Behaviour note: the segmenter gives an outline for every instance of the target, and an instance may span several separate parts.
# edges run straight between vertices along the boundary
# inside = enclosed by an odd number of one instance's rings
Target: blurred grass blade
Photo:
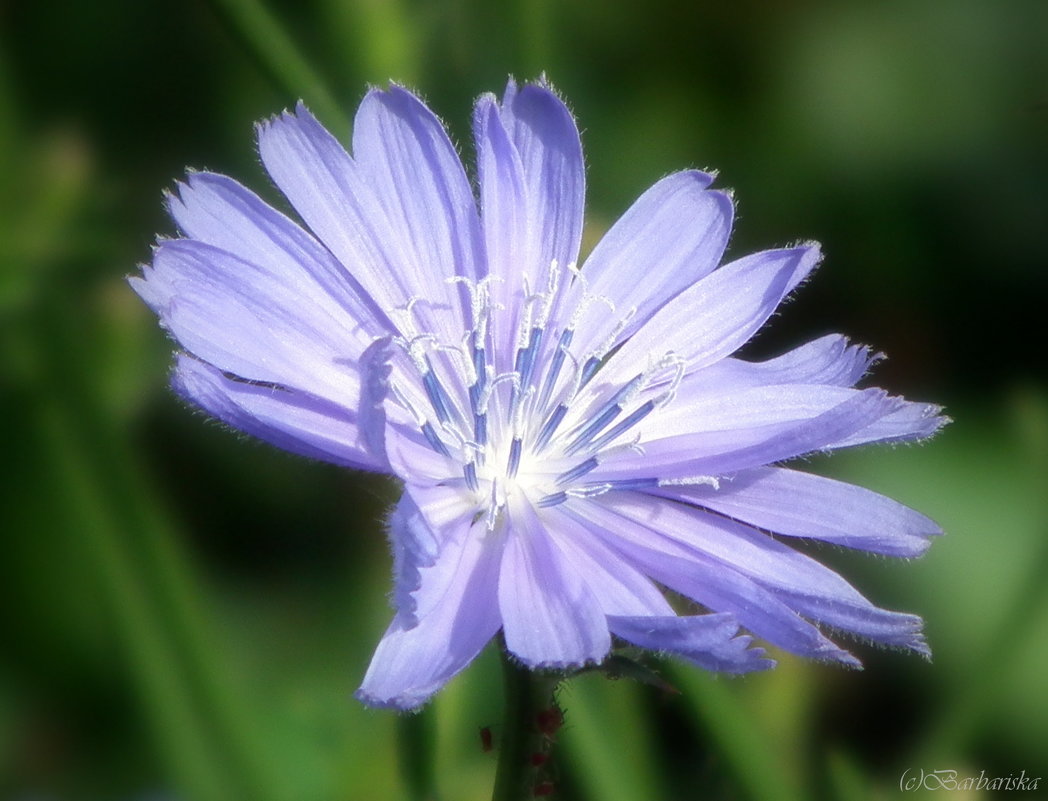
[[[258,62],[266,74],[292,99],[302,99],[326,125],[340,132],[348,131],[349,123],[348,118],[320,75],[310,64],[277,20],[259,0],[209,0],[212,6]]]
[[[741,791],[753,801],[801,801],[801,796],[794,780],[782,768],[775,747],[764,728],[734,696],[728,681],[687,665],[668,663],[667,666],[686,704],[691,707],[694,716],[705,729],[710,739],[732,772]]]
[[[412,14],[402,0],[357,0],[353,3],[342,0],[327,0],[320,7],[335,55],[344,74],[359,75],[358,83],[382,84],[391,79],[409,85],[416,85],[422,79],[422,69],[420,61],[422,33],[417,14]]]
[[[560,734],[563,750],[562,763],[567,766],[585,791],[585,797],[601,801],[631,801],[668,798],[663,775],[655,748],[655,740],[650,718],[638,685],[625,681],[612,682],[602,675],[594,673],[573,677],[561,687],[558,698],[565,711],[565,724]]]
[[[24,332],[39,350],[39,360],[51,368],[42,374],[35,411],[41,446],[53,471],[55,501],[65,505],[71,528],[84,542],[85,566],[98,577],[121,643],[161,757],[166,759],[180,796],[197,801],[222,801],[233,798],[272,801],[285,798],[257,741],[262,731],[240,700],[241,691],[224,671],[230,662],[203,613],[202,588],[159,510],[158,502],[134,464],[134,457],[119,426],[99,403],[84,365],[90,363],[78,334],[72,302],[57,290],[42,298],[35,326]]]
[[[1030,482],[1030,497],[1033,501],[1034,524],[1040,536],[1033,539],[1033,547],[1023,560],[1022,573],[1013,576],[1008,586],[1007,602],[998,618],[999,624],[992,627],[967,668],[946,697],[965,700],[947,704],[926,734],[921,751],[922,759],[928,761],[957,753],[972,745],[982,734],[989,718],[993,717],[1011,685],[1019,651],[1030,646],[1028,628],[1032,619],[1048,602],[1048,583],[1044,578],[1048,571],[1048,495],[1043,494],[1043,482],[1048,473],[1048,398],[1040,391],[1027,387],[1016,392],[1010,405],[1012,432],[1016,442],[1022,445],[1022,459],[1016,472]]]

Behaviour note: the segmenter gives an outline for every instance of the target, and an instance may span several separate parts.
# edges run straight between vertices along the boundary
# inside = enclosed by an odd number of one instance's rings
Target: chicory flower
[[[167,202],[181,236],[160,241],[141,276],[129,280],[180,346],[172,382],[178,394],[230,426],[296,453],[353,468],[390,473],[403,483],[403,496],[388,519],[395,573],[394,616],[357,694],[367,704],[408,709],[424,703],[501,632],[509,652],[531,669],[568,669],[602,661],[618,639],[717,671],[745,672],[773,665],[750,635],[809,658],[859,665],[824,629],[927,655],[919,617],[877,608],[835,572],[787,544],[793,538],[817,540],[891,556],[916,557],[941,530],[926,517],[872,491],[778,465],[814,451],[925,438],[944,424],[938,407],[855,387],[877,356],[837,335],[823,337],[769,361],[751,362],[734,356],[821,260],[816,243],[769,250],[721,264],[732,225],[733,203],[707,173],[691,170],[666,176],[642,195],[579,265],[585,173],[579,134],[570,111],[546,83],[510,84],[501,100],[487,94],[477,101],[473,117],[477,171],[474,188],[441,122],[414,94],[399,86],[369,92],[358,108],[349,152],[302,106],[257,126],[261,162],[301,220],[291,220],[228,176],[192,172]],[[666,588],[696,603],[680,615],[663,594]]]

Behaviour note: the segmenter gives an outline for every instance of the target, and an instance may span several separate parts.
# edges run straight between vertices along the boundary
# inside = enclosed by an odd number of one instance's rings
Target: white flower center
[[[581,274],[573,266],[563,269],[552,263],[546,290],[532,294],[526,291],[516,310],[497,308],[490,294],[490,279],[475,283],[459,279],[469,292],[472,325],[460,342],[442,342],[433,332],[417,333],[414,321],[415,299],[393,316],[401,330],[412,334],[397,341],[404,355],[393,372],[391,387],[395,399],[413,416],[431,449],[447,458],[462,488],[492,528],[511,497],[519,494],[537,507],[554,506],[573,496],[594,496],[619,488],[637,488],[659,484],[657,479],[647,478],[595,482],[588,476],[608,455],[624,448],[639,450],[637,426],[655,409],[671,401],[684,372],[682,360],[670,352],[650,361],[643,371],[621,384],[599,384],[600,367],[633,315],[626,311],[601,344],[580,355],[571,349],[576,330],[587,309],[600,302],[616,313],[612,302],[589,294]],[[516,312],[515,347],[511,364],[496,364],[492,327],[510,320]],[[570,314],[557,313],[562,308],[573,309]]]

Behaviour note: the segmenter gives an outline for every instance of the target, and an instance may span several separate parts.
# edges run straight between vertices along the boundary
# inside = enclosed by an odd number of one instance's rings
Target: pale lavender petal
[[[667,652],[687,660],[707,670],[731,673],[741,673],[769,669],[775,665],[774,661],[765,657],[763,648],[749,648],[752,638],[738,634],[738,624],[733,615],[726,613],[693,616],[643,617],[609,616],[609,626],[615,635],[640,647],[660,652]]]
[[[708,432],[740,432],[738,436],[744,438],[745,432],[768,426],[790,423],[811,419],[869,392],[840,386],[795,384],[763,385],[741,389],[694,385],[687,387],[691,392],[678,391],[673,402],[658,414],[650,417],[650,427],[655,436],[659,438],[681,434]]]
[[[377,339],[365,350],[360,359],[361,393],[358,408],[362,439],[368,450],[390,470],[386,444],[387,417],[386,400],[390,393],[390,375],[393,369],[392,360],[393,347],[390,336]]]
[[[757,468],[721,481],[719,488],[707,485],[669,486],[655,490],[660,496],[700,506],[780,535],[820,540],[889,556],[912,557],[921,555],[928,547],[932,538],[942,533],[941,528],[927,517],[889,498],[861,487],[799,471],[777,468]]]
[[[805,418],[759,426],[676,434],[660,439],[643,441],[639,452],[632,449],[619,450],[602,461],[588,476],[593,481],[651,478],[667,483],[687,483],[689,479],[733,474],[738,471],[793,458],[830,447],[897,410],[901,401],[888,396],[879,389],[856,391],[842,402],[821,413]]]
[[[831,334],[800,346],[778,357],[760,362],[750,362],[732,358],[725,358],[685,377],[678,394],[685,395],[695,387],[740,388],[784,384],[819,384],[851,387],[861,379],[875,362],[882,358],[881,354],[872,354],[866,346],[850,344],[848,339],[841,335]]]
[[[791,607],[808,618],[883,644],[908,647],[924,652],[924,644],[920,637],[920,619],[913,615],[878,609],[834,571],[750,526],[679,504],[668,504],[656,498],[638,493],[625,493],[609,502],[616,512],[642,524],[657,528],[663,535],[692,548],[749,578],[775,593]]]
[[[611,642],[604,613],[581,574],[556,545],[553,534],[546,529],[530,505],[524,501],[512,509],[512,526],[506,531],[498,587],[498,597],[507,649],[530,668],[566,668],[601,661],[609,651]]]
[[[919,616],[887,610],[876,607],[864,598],[855,602],[826,598],[816,593],[794,593],[779,591],[778,596],[807,618],[858,639],[879,645],[909,650],[930,658],[931,652],[923,636],[923,621]]]
[[[284,278],[226,252],[194,240],[169,240],[156,247],[152,265],[143,268],[143,277],[130,279],[131,285],[159,315],[162,323],[186,350],[223,370],[249,380],[275,383],[331,400],[358,398],[359,384],[355,359],[361,354],[360,322],[317,304],[304,309]]]
[[[544,274],[550,265],[540,266],[539,254],[541,241],[531,227],[533,222],[528,213],[528,192],[520,155],[510,140],[494,95],[485,95],[478,100],[474,113],[474,132],[476,141],[480,199],[488,265],[492,275],[500,277],[488,287],[493,299],[504,310],[490,322],[500,370],[512,369],[519,320],[526,295],[538,285],[546,285]]]
[[[816,659],[836,661],[855,666],[859,664],[855,658],[822,635],[816,627],[805,620],[767,588],[695,549],[669,537],[657,525],[650,526],[636,520],[627,509],[617,508],[623,497],[637,493],[614,493],[603,497],[601,503],[574,499],[564,505],[565,511],[592,526],[592,530],[603,538],[608,545],[656,581],[694,600],[715,612],[730,612],[751,632],[784,649]]]
[[[901,401],[898,408],[850,435],[831,443],[829,447],[833,449],[872,443],[885,443],[917,441],[931,437],[951,420],[941,414],[942,406],[919,402]]]
[[[868,640],[925,652],[926,648],[920,636],[920,618],[876,608],[838,574],[811,558],[746,525],[684,505],[666,503],[657,498],[638,493],[623,493],[609,502],[615,511],[641,524],[658,530],[665,536],[701,553],[772,591],[789,606],[810,619],[825,623]]]
[[[500,624],[496,591],[499,565],[498,552],[491,539],[472,531],[467,518],[452,532],[433,532],[433,539],[441,541],[441,549],[432,566],[419,565],[417,579],[408,571],[404,577],[419,586],[414,591],[417,609],[415,614],[398,615],[387,630],[378,646],[356,697],[367,705],[408,710],[422,705],[449,680],[469,664],[497,632]]]
[[[459,291],[445,282],[456,275],[476,280],[484,275],[481,229],[473,192],[461,162],[440,120],[414,94],[394,84],[386,91],[372,89],[358,107],[353,129],[353,155],[362,177],[371,187],[391,226],[399,236],[402,253],[409,261],[398,266],[401,270],[417,272],[423,298],[429,299]]]
[[[211,365],[182,354],[172,375],[172,384],[178,394],[228,425],[290,452],[346,466],[372,470],[385,470],[385,462],[366,448],[360,435],[355,413],[348,408],[298,392],[271,385],[262,385],[233,380]]]
[[[304,309],[316,306],[332,317],[343,317],[357,321],[351,330],[356,334],[357,354],[375,337],[387,333],[384,314],[360,288],[347,270],[321,245],[299,226],[272,208],[240,184],[225,176],[208,173],[190,173],[185,183],[177,185],[177,194],[168,195],[168,209],[176,223],[186,236],[229,252],[264,272],[268,278],[283,285],[289,295],[295,297]]]
[[[300,104],[294,113],[287,112],[257,127],[259,151],[267,171],[303,220],[388,317],[390,330],[412,337],[417,329],[438,333],[449,339],[462,335],[461,289],[446,282],[457,271],[448,252],[452,223],[433,222],[434,229],[443,227],[443,250],[436,241],[431,248],[418,253],[413,237],[418,231],[404,231],[404,212],[388,209],[371,178],[350,156],[340,143]],[[412,182],[402,187],[405,202],[414,189]],[[475,258],[463,256],[462,265],[474,265]],[[412,218],[411,224],[418,228],[426,223]],[[472,241],[473,232],[463,232],[463,238]],[[412,308],[410,319],[404,317],[410,304]],[[411,204],[412,214],[419,210]]]
[[[575,571],[583,576],[587,585],[600,604],[603,614],[630,617],[661,617],[675,615],[673,609],[653,582],[625,560],[585,526],[581,525],[573,518],[554,508],[547,512],[548,528],[557,532],[557,547],[563,552]]]
[[[813,244],[790,249],[766,251],[743,258],[722,267],[693,284],[657,310],[640,330],[607,360],[599,374],[604,380],[616,382],[628,380],[636,371],[671,352],[683,360],[689,371],[699,369],[731,354],[753,336],[783,300],[817,265],[821,258],[819,247]]]
[[[417,596],[422,593],[422,581],[423,569],[430,569],[429,587],[446,585],[457,565],[455,559],[444,559],[438,567],[436,563],[445,543],[425,518],[409,492],[404,492],[390,514],[387,525],[390,548],[393,558],[394,591],[392,599],[396,615],[404,627],[410,628],[419,624],[419,604]],[[452,540],[450,547],[455,548],[454,533],[462,534],[456,526],[450,526],[445,530],[439,531],[440,535]],[[423,614],[433,611],[435,597],[431,594],[426,597],[426,607],[422,610]]]
[[[385,451],[392,473],[403,480],[418,482],[444,482],[450,479],[457,485],[461,483],[459,470],[460,466],[449,456],[435,450],[426,437],[416,431],[390,428],[386,426]]]
[[[525,212],[539,249],[535,263],[524,268],[538,271],[531,275],[533,289],[544,285],[550,266],[554,261],[563,268],[576,262],[582,237],[585,189],[585,175],[580,136],[573,116],[561,99],[545,84],[527,84],[519,89],[511,79],[507,86],[500,109],[502,120],[522,165],[526,194]]]
[[[734,209],[731,200],[725,193],[709,190],[713,177],[697,170],[674,174],[662,179],[645,192],[602,238],[586,261],[583,272],[592,295],[609,299],[616,312],[611,315],[605,303],[592,304],[575,339],[577,353],[586,353],[595,348],[611,333],[616,323],[630,314],[629,324],[617,333],[619,341],[630,337],[660,308],[686,288],[713,271],[720,262],[730,234]]]

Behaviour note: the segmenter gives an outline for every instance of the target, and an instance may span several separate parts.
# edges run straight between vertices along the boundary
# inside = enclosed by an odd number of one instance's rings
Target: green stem
[[[399,717],[397,723],[398,754],[401,774],[411,801],[429,801],[436,798],[436,783],[434,753],[434,712],[432,705],[420,712]]]
[[[540,795],[553,786],[549,783],[550,759],[556,733],[562,722],[562,713],[553,693],[562,676],[532,672],[515,663],[504,646],[502,656],[504,674],[505,702],[502,739],[492,801],[518,801]]]

